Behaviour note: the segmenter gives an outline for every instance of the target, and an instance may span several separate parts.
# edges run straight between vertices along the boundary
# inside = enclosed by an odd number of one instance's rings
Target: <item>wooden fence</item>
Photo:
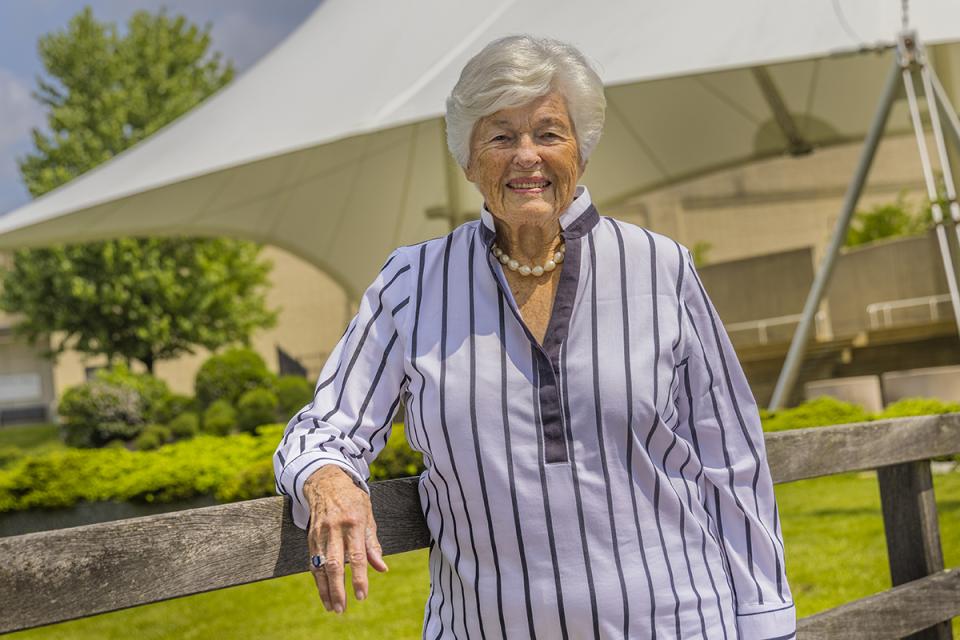
[[[262,499],[0,539],[0,633],[28,628],[306,571],[306,535],[292,523],[284,497]],[[774,481],[780,483],[858,470],[877,469],[893,588],[800,620],[798,637],[804,640],[832,639],[871,640],[906,637],[943,640],[952,638],[949,619],[960,614],[960,568],[944,569],[929,458],[960,452],[960,413],[794,430],[765,435],[768,458]],[[372,484],[373,507],[385,553],[393,554],[426,547],[430,541],[419,504],[416,477]]]

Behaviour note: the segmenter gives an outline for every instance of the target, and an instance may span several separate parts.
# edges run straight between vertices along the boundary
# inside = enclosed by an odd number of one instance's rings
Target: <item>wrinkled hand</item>
[[[382,550],[377,537],[371,502],[367,493],[355,485],[351,477],[337,465],[326,465],[309,477],[303,488],[311,513],[307,536],[310,555],[322,554],[326,562],[321,568],[310,566],[324,609],[342,613],[346,607],[346,597],[344,575],[344,562],[350,562],[353,588],[358,601],[365,599],[368,593],[367,562],[381,573],[389,570],[382,557]]]

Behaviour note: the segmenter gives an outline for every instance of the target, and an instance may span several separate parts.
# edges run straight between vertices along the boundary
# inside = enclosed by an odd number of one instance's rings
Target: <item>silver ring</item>
[[[324,556],[321,554],[317,554],[312,556],[311,557],[311,563],[312,567],[318,569],[324,566],[326,561]]]

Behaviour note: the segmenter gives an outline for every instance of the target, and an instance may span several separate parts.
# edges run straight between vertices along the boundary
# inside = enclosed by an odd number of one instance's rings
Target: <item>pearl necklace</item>
[[[545,273],[553,271],[557,266],[563,262],[565,253],[565,244],[562,244],[559,248],[553,255],[552,259],[548,259],[542,266],[538,265],[531,267],[527,265],[522,265],[516,260],[512,258],[506,253],[495,243],[492,246],[492,253],[500,262],[512,271],[517,272],[523,276],[533,275],[534,276],[540,276]]]

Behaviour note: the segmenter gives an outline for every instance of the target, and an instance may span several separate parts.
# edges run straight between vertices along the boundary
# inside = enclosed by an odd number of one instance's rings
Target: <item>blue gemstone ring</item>
[[[323,567],[325,563],[325,559],[323,555],[318,554],[311,557],[311,563],[314,568],[319,568]]]

